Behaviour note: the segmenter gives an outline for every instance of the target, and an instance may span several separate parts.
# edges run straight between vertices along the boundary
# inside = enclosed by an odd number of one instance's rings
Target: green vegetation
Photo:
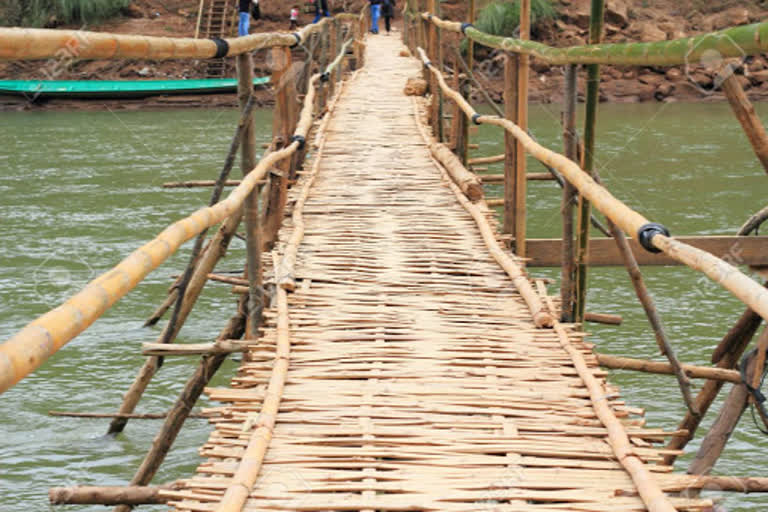
[[[520,15],[520,1],[494,1],[479,11],[477,19],[474,25],[479,30],[494,35],[509,37],[513,36],[515,31],[519,25]],[[543,19],[550,19],[556,17],[556,12],[551,0],[531,0],[531,24],[534,25],[539,21]]]
[[[36,27],[66,23],[74,23],[84,25],[94,23],[113,16],[129,5],[131,0],[5,0],[0,8],[0,24],[10,26],[31,26]]]

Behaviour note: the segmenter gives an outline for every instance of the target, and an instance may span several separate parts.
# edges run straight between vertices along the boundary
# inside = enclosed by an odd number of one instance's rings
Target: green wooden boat
[[[138,80],[116,81],[73,80],[68,81],[28,80],[0,80],[0,95],[24,96],[31,100],[47,98],[138,98],[161,95],[204,94],[234,92],[237,87],[237,79],[190,79],[188,80]],[[262,85],[270,82],[268,77],[254,78],[254,85]]]

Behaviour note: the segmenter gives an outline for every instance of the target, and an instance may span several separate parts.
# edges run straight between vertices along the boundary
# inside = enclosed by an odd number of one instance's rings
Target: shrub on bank
[[[84,25],[94,23],[113,16],[129,5],[131,0],[6,0],[0,3],[0,24],[8,26],[27,26],[38,27],[72,23]]]
[[[514,35],[520,21],[520,1],[494,1],[479,11],[475,25],[481,31],[495,35],[510,37]],[[531,0],[531,24],[534,25],[539,21],[545,19],[553,19],[556,15],[556,11],[551,0]]]

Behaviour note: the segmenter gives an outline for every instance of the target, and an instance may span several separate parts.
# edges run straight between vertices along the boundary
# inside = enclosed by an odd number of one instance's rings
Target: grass
[[[509,37],[513,36],[519,24],[520,18],[520,2],[516,1],[495,1],[482,9],[478,14],[475,24],[477,29],[490,34]],[[556,17],[556,11],[550,0],[531,0],[531,24],[535,25],[537,21],[544,19],[550,19]]]
[[[73,23],[83,25],[91,24],[112,17],[129,5],[131,0],[6,0],[0,12],[0,24],[19,26],[33,26],[37,27],[52,24],[69,24]]]

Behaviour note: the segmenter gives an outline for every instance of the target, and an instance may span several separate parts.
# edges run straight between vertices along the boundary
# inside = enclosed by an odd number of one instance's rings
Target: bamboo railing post
[[[329,25],[325,24],[321,31],[320,38],[320,51],[319,64],[321,73],[324,71],[329,61],[330,40]],[[317,106],[316,111],[319,112],[323,109],[327,101],[329,83],[320,81],[317,99]]]
[[[247,197],[243,206],[245,225],[247,257],[247,271],[249,284],[248,313],[248,320],[246,324],[246,339],[256,339],[263,308],[262,268],[261,259],[262,242],[258,200],[259,194],[258,189],[254,189]],[[241,105],[246,104],[253,94],[253,65],[250,52],[237,56],[238,92],[238,98]],[[256,156],[255,127],[252,116],[244,127],[241,149],[241,169],[245,177],[256,165]],[[279,88],[279,80],[271,82]]]
[[[573,322],[574,292],[574,233],[573,216],[575,193],[575,189],[568,180],[564,180],[562,195],[561,211],[563,222],[563,230],[562,234],[563,246],[561,272],[561,322]],[[565,69],[565,84],[563,118],[563,131],[564,155],[574,161],[578,160],[578,146],[576,130],[577,90],[577,65],[567,65]]]
[[[339,50],[338,38],[337,33],[338,30],[335,18],[330,23],[328,28],[329,48],[330,58],[333,59],[337,54]],[[329,75],[328,80],[328,95],[332,98],[335,92],[336,81],[335,79],[337,70],[333,70]]]
[[[291,54],[290,49],[282,48],[272,48],[271,53],[273,66],[271,82],[276,84],[275,97],[275,108],[273,116],[273,147],[284,147],[289,144],[295,127],[296,117],[296,102],[295,83],[291,74]],[[294,173],[295,161],[287,158],[276,166],[279,174],[273,173],[270,182],[268,197],[263,213],[263,248],[271,248],[277,239],[279,229],[281,225],[287,194],[288,180]],[[324,49],[323,36],[320,41],[320,58],[323,59]]]
[[[443,142],[446,140],[444,132],[444,98],[443,93],[440,87],[437,87],[437,130],[436,134],[438,142]],[[435,40],[436,45],[435,52],[435,56],[438,68],[442,73],[444,70],[444,51],[442,41],[442,31],[439,27],[435,26],[436,35]],[[435,3],[435,14],[440,17],[441,14],[441,2],[436,0]]]
[[[526,155],[521,141],[516,141],[517,147],[517,153],[515,175],[514,223],[513,239],[515,253],[522,258],[526,256],[526,225],[527,215],[526,196],[527,192],[526,169]],[[526,54],[520,54],[518,58],[517,95],[517,118],[516,123],[523,131],[527,131],[528,121],[528,82],[530,57]],[[530,40],[531,0],[520,0],[520,39],[524,41]]]
[[[765,171],[768,172],[768,134],[762,122],[755,112],[753,105],[749,100],[742,87],[729,64],[727,63],[728,69],[726,69],[727,77],[722,84],[723,93],[724,92],[754,151],[761,163]]]
[[[342,59],[338,66],[334,69],[332,73],[333,79],[335,83],[334,92],[341,84],[345,61],[346,61],[346,49],[345,54]],[[344,40],[343,28],[341,24],[335,20],[336,24],[336,28],[335,32],[336,36],[336,40],[335,47],[337,51],[341,51]]]
[[[432,133],[436,140],[440,141],[440,132],[439,125],[440,121],[439,112],[439,104],[440,92],[435,75],[428,72],[430,97],[430,124],[432,128]],[[427,55],[433,66],[439,66],[438,59],[438,34],[436,25],[427,20],[428,39],[427,40]],[[432,15],[436,15],[437,5],[437,0],[428,0],[427,11]],[[442,72],[442,67],[437,68]]]
[[[198,400],[205,387],[226,359],[228,354],[203,356],[195,372],[188,380],[181,394],[166,416],[160,431],[154,439],[151,447],[131,481],[131,486],[143,486],[149,484],[167,455],[177,436]],[[217,340],[239,339],[244,335],[246,324],[246,299],[244,295],[239,302],[238,311],[230,320],[227,325],[218,336]],[[129,512],[131,507],[127,505],[118,505],[113,512]]]
[[[583,195],[579,195],[576,265],[574,322],[583,322],[586,303],[586,296],[588,264],[587,259],[589,247],[589,232],[591,209],[590,203]],[[584,137],[584,171],[591,175],[594,169],[595,131],[597,108],[599,98],[600,66],[596,64],[591,64],[587,66],[588,72]],[[601,40],[602,36],[604,9],[604,0],[591,0],[589,44],[598,44]]]
[[[503,233],[515,235],[515,210],[516,188],[517,182],[516,178],[518,154],[518,144],[515,138],[506,130],[504,134],[505,147],[504,156],[504,188]],[[517,122],[519,104],[517,100],[518,89],[519,55],[507,53],[504,56],[504,111],[506,119]]]
[[[708,475],[715,465],[748,405],[751,396],[743,382],[733,386],[720,411],[717,418],[702,441],[698,451],[686,473],[694,475]],[[763,373],[757,368],[756,356],[748,358],[746,375],[748,379],[759,378]],[[687,489],[684,493],[684,497],[694,497],[699,495],[699,489]],[[758,346],[768,341],[768,329],[765,329],[759,339]]]
[[[469,159],[470,135],[469,124],[464,120],[463,127],[462,140],[464,144],[459,155],[462,161],[466,166]],[[467,56],[466,60],[467,66],[470,72],[474,72],[474,40],[467,37]],[[471,25],[475,22],[476,12],[476,0],[469,0],[468,21]],[[459,91],[463,98],[469,100],[471,93],[471,86],[468,79],[463,84],[463,88]]]

